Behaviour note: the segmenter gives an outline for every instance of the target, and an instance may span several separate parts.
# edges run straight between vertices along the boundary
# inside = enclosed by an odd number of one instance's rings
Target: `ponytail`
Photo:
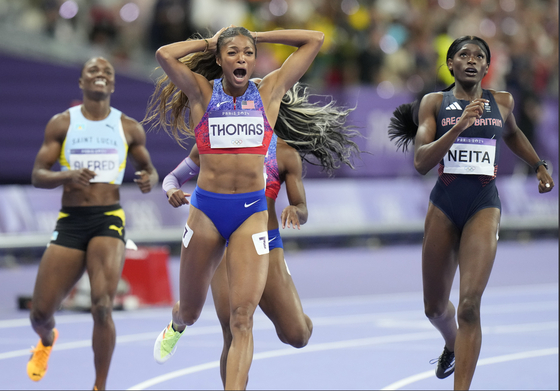
[[[403,153],[407,151],[410,144],[414,144],[414,140],[419,126],[419,108],[421,100],[420,98],[415,101],[398,106],[393,113],[388,129],[389,139],[395,142],[397,149],[402,148]],[[443,92],[450,91],[456,85],[453,83],[449,86],[441,91]]]

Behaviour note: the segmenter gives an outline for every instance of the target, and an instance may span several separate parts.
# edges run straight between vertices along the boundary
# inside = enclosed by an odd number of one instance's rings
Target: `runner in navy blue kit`
[[[157,338],[154,347],[154,359],[162,364],[175,352],[177,342],[186,326],[194,324],[200,315],[212,277],[221,260],[228,240],[227,267],[230,295],[232,343],[228,356],[226,389],[242,389],[246,388],[253,352],[252,324],[254,312],[262,296],[268,273],[268,244],[267,225],[268,217],[265,193],[264,160],[277,119],[281,101],[285,93],[303,76],[321,48],[324,37],[322,32],[303,30],[277,30],[265,32],[252,32],[240,27],[223,28],[210,39],[192,39],[167,45],[157,50],[156,57],[165,73],[159,80],[149,105],[146,120],[169,131],[181,145],[185,137],[195,136],[200,156],[200,174],[193,194],[183,238],[180,273],[180,299],[172,310],[172,320]],[[291,45],[297,48],[280,68],[264,76],[258,87],[250,80],[256,64],[256,42]],[[188,125],[185,121],[184,112],[188,112]]]
[[[496,254],[501,208],[495,181],[501,140],[518,156],[535,169],[540,193],[550,192],[555,185],[546,168],[546,163],[542,161],[517,125],[513,114],[514,100],[509,92],[482,89],[481,82],[488,71],[491,55],[487,43],[478,37],[466,36],[454,40],[447,53],[447,66],[456,82],[442,92],[430,93],[423,97],[419,106],[416,102],[399,106],[395,112],[389,130],[390,137],[405,149],[410,141],[415,145],[414,165],[418,172],[424,175],[439,163],[439,176],[430,196],[430,202],[425,222],[422,263],[425,314],[442,335],[445,341],[444,351],[437,361],[436,376],[443,379],[455,371],[454,388],[464,390],[470,387],[481,348],[480,308],[481,298],[488,281]],[[459,300],[455,319],[455,308],[449,299],[452,284],[458,265],[460,272]]]
[[[350,155],[359,154],[359,147],[350,139],[358,134],[344,125],[350,110],[336,106],[332,100],[326,106],[308,103],[307,89],[298,83],[289,90],[283,99],[275,132],[282,134],[286,141],[273,135],[265,160],[267,178],[265,195],[267,199],[268,210],[269,264],[267,281],[259,306],[275,325],[277,333],[281,341],[297,348],[305,347],[311,335],[313,326],[311,319],[303,311],[300,299],[284,257],[283,246],[275,204],[282,183],[285,183],[290,205],[283,210],[280,217],[282,228],[298,228],[307,221],[308,214],[302,178],[302,159],[309,153],[315,156],[322,168],[330,174],[341,162],[353,168]],[[224,386],[226,382],[227,357],[232,338],[230,327],[230,311],[226,260],[225,256],[215,273],[211,285],[214,302],[223,333],[224,346],[220,362],[221,375]],[[186,159],[164,178],[162,186],[168,198],[169,203],[174,207],[188,204],[187,195],[179,187],[198,173],[199,155],[195,145]],[[296,133],[300,136],[296,143],[291,139]],[[296,114],[306,112],[305,117]]]

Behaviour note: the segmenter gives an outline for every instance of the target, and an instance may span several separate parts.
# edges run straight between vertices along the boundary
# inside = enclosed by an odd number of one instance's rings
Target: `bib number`
[[[494,176],[494,169],[496,149],[496,139],[459,137],[448,151],[444,158],[444,173],[451,174],[482,175]]]
[[[78,170],[84,168],[86,168],[95,172],[96,176],[89,181],[92,183],[110,183],[115,181],[119,172],[119,157],[117,149],[106,149],[101,148],[97,149],[74,149],[70,150],[70,166],[72,170]]]
[[[209,113],[208,121],[208,125],[210,144],[211,148],[243,148],[258,147],[262,146],[265,132],[264,129],[264,120],[261,112],[252,110],[232,110],[230,111],[213,111]]]

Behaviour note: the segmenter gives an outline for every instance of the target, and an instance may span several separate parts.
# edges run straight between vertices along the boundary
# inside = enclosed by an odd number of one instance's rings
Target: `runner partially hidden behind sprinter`
[[[430,93],[423,97],[418,108],[418,102],[399,106],[395,112],[389,129],[390,139],[397,139],[397,145],[406,149],[410,142],[414,143],[414,166],[423,175],[439,164],[439,177],[431,193],[425,224],[422,258],[422,268],[425,314],[444,339],[445,344],[443,352],[437,361],[436,376],[443,379],[455,372],[454,389],[466,390],[470,387],[481,348],[480,303],[488,281],[496,254],[501,208],[495,181],[502,139],[511,150],[533,168],[536,174],[539,193],[550,192],[554,186],[545,162],[541,160],[523,133],[518,127],[513,114],[514,100],[509,92],[482,89],[481,82],[489,69],[491,54],[487,43],[478,37],[466,36],[454,40],[447,53],[447,66],[456,82],[442,92]],[[460,272],[459,300],[457,310],[458,328],[455,318],[455,307],[448,298],[458,265]]]
[[[137,176],[135,181],[143,194],[149,192],[159,179],[145,146],[146,136],[143,127],[136,121],[110,106],[110,99],[115,87],[115,76],[113,67],[106,59],[98,57],[86,61],[78,83],[83,92],[83,103],[54,116],[47,124],[43,143],[37,155],[32,174],[32,182],[35,187],[49,189],[63,186],[62,204],[55,230],[40,263],[33,294],[30,317],[32,326],[40,338],[27,365],[27,373],[34,382],[42,379],[47,370],[47,363],[58,334],[55,324],[54,314],[73,287],[86,270],[90,280],[92,305],[91,312],[94,320],[92,343],[96,376],[94,389],[104,390],[116,339],[115,327],[112,318],[112,305],[123,266],[125,250],[125,214],[119,203],[119,187],[122,182],[128,155],[132,160]],[[58,159],[62,171],[50,170]]]

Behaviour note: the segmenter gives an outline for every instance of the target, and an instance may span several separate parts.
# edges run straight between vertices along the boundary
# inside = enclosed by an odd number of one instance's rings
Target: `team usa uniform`
[[[80,105],[69,109],[70,117],[70,124],[61,151],[59,158],[62,171],[87,168],[98,174],[89,182],[94,183],[106,183],[118,185],[122,184],[126,163],[128,147],[121,120],[122,112],[112,107],[108,117],[100,121],[92,121],[85,118],[82,113]],[[119,204],[107,206],[69,207],[63,206],[60,211],[55,229],[50,242],[63,246],[86,251],[89,240],[96,236],[108,236],[117,238],[125,241],[125,213]]]
[[[500,144],[503,128],[503,120],[496,102],[491,92],[483,90],[482,97],[490,102],[485,104],[484,112],[481,118],[476,120],[474,124],[462,132],[440,163],[438,171],[439,177],[430,195],[430,201],[439,209],[461,230],[469,219],[478,211],[485,208],[497,208],[501,210],[501,204],[495,182],[498,168],[497,162],[499,158]],[[440,138],[458,122],[463,110],[471,102],[454,98],[453,91],[445,91],[437,119],[436,140]]]
[[[281,187],[281,183],[276,155],[277,147],[277,135],[273,134],[268,150],[266,157],[265,155],[266,181],[266,188],[265,193],[266,197],[276,200]],[[283,248],[283,242],[278,228],[268,231],[268,236],[269,250],[273,250],[275,248]]]
[[[273,134],[268,151],[265,157],[266,183],[265,196],[274,200],[277,198],[281,184],[276,156],[277,138],[276,134]],[[179,188],[190,179],[199,172],[199,167],[195,164],[189,158],[185,158],[175,169],[164,178],[162,185],[163,191],[166,192],[173,188]],[[268,236],[269,250],[276,248],[283,248],[283,242],[278,228],[268,231]]]
[[[254,82],[250,81],[247,89],[243,95],[237,98],[227,95],[223,90],[221,78],[214,80],[212,97],[205,113],[194,131],[197,145],[200,154],[253,154],[266,155],[273,134],[273,130],[267,119],[259,92]],[[238,194],[220,194],[207,191],[196,186],[191,198],[191,204],[206,214],[212,221],[222,236],[227,240],[234,231],[249,217],[255,213],[268,210],[265,194],[265,189],[253,192]]]

